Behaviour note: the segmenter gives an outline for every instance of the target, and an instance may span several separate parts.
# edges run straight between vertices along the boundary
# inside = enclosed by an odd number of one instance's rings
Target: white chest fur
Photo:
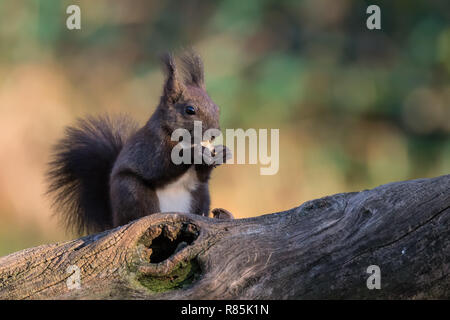
[[[192,198],[191,193],[198,185],[198,181],[195,169],[192,167],[181,176],[175,181],[161,188],[156,190],[156,192],[159,202],[160,208],[160,212],[177,212],[190,213],[191,207]]]

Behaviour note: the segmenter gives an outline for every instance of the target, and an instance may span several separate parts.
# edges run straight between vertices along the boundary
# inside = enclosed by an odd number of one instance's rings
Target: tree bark
[[[237,299],[425,299],[450,297],[450,175],[388,184],[370,190],[339,194],[307,202],[294,209],[247,219],[219,220],[187,214],[154,214],[112,230],[71,241],[28,249],[0,258],[0,299]],[[371,264],[380,267],[380,289],[368,289],[367,282],[371,275],[366,271]]]

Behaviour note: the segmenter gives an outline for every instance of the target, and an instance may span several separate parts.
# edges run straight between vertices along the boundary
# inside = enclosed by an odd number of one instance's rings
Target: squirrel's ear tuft
[[[192,49],[187,49],[180,57],[183,76],[183,80],[185,84],[199,87],[205,89],[204,78],[204,69],[202,60],[200,56]]]
[[[165,69],[166,76],[166,80],[164,86],[163,94],[163,98],[172,103],[176,102],[183,93],[184,87],[182,83],[179,79],[177,69],[173,55],[169,53],[164,53],[161,57],[162,62]]]

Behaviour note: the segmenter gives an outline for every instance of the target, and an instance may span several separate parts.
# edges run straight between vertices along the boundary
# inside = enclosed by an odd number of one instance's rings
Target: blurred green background
[[[204,58],[207,88],[210,95],[221,108],[221,128],[280,128],[280,167],[277,175],[259,176],[259,165],[225,165],[215,170],[211,184],[212,206],[229,208],[237,217],[247,217],[289,209],[307,200],[335,193],[365,189],[393,181],[450,174],[450,4],[449,0],[435,1],[288,0],[178,1],[28,1],[0,0],[0,256],[26,247],[73,238],[60,227],[52,214],[45,192],[44,173],[52,145],[62,136],[64,126],[72,124],[76,118],[90,114],[127,112],[143,124],[157,105],[163,79],[158,62],[158,53],[193,46]],[[381,8],[382,30],[368,30],[366,9],[369,4],[378,4]],[[81,9],[81,30],[66,29],[66,7],[77,3]]]

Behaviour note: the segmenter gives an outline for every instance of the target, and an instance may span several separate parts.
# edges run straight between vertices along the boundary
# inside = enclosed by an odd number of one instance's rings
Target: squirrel
[[[177,142],[171,140],[171,133],[178,128],[185,128],[192,134],[195,121],[201,121],[203,131],[210,129],[219,129],[219,108],[208,95],[205,88],[203,63],[199,55],[190,49],[179,56],[180,69],[172,54],[167,53],[162,56],[166,77],[160,101],[154,112],[144,126],[139,129],[134,121],[123,115],[113,119],[109,116],[91,117],[78,120],[78,125],[66,128],[65,135],[54,147],[54,153],[47,172],[49,184],[47,193],[54,196],[54,203],[67,229],[71,229],[80,234],[99,232],[126,224],[133,220],[158,212],[180,212],[209,216],[210,206],[210,199],[208,183],[212,170],[223,161],[208,164],[203,161],[199,164],[174,164],[171,160],[171,152]],[[225,209],[217,208],[212,211],[213,217],[221,219],[233,219],[233,215]],[[219,150],[225,162],[230,156],[228,148],[216,146],[212,153]]]

